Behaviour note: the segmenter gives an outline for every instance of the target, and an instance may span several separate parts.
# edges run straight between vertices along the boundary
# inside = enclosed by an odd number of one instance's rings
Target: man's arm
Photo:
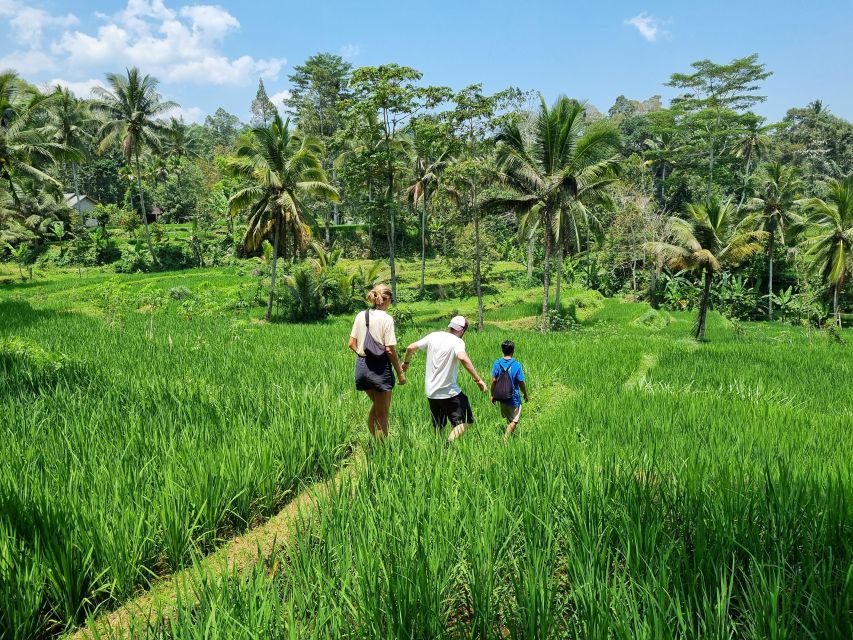
[[[349,340],[348,344],[348,348],[358,355],[357,348],[357,339],[354,337],[350,337]]]
[[[479,375],[467,354],[465,351],[459,353],[457,357],[463,366],[475,380],[478,386],[484,394],[489,390],[486,384]]]
[[[405,372],[409,369],[411,359],[414,353],[420,349],[419,343],[420,341],[409,344],[406,349],[404,359],[402,365],[402,371]]]
[[[519,388],[521,391],[523,395],[524,399],[525,402],[529,402],[528,391],[527,393],[526,385],[524,381],[520,381],[519,384]]]

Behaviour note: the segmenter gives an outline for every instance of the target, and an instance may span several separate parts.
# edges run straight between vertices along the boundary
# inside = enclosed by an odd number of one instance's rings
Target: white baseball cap
[[[458,331],[462,331],[466,330],[468,326],[468,322],[466,318],[461,315],[457,315],[452,318],[448,326],[450,328],[454,329]]]

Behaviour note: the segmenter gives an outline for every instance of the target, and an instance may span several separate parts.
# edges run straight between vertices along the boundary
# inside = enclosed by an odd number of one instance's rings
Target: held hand
[[[407,383],[407,379],[404,373],[399,376],[399,380],[398,381],[399,385],[404,385]]]
[[[478,379],[477,384],[480,389],[483,393],[487,393],[488,389],[486,384],[482,379]]]
[[[403,372],[407,372],[409,368],[410,364],[407,362],[403,362],[401,366]]]

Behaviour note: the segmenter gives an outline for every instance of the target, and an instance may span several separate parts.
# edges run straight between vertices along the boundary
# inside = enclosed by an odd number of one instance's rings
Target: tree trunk
[[[138,148],[135,153],[136,174],[139,193],[140,204],[148,248],[154,262],[159,265],[159,261],[153,249],[149,227],[147,219],[147,215],[142,187]]]
[[[333,222],[336,226],[340,224],[340,214],[338,204],[337,202],[333,202]],[[334,166],[331,171],[332,181],[333,184],[337,184],[336,173]]]
[[[738,207],[738,209],[742,208],[744,203],[748,186],[751,158],[751,151],[747,154],[747,158],[745,172],[743,188],[741,196]]]
[[[481,264],[480,227],[479,223],[480,221],[479,209],[475,206],[474,213],[475,251],[475,288],[477,299],[478,310],[477,331],[480,332],[484,329],[484,313],[482,287]]]
[[[839,305],[839,292],[842,287],[844,279],[840,278],[835,284],[833,294],[833,309],[834,321],[836,325],[839,329],[842,327],[840,310]]]
[[[658,309],[657,287],[658,271],[657,263],[654,263],[650,271],[650,289],[649,294],[650,304],[653,309]]]
[[[533,271],[534,243],[535,242],[534,233],[531,229],[528,239],[527,258],[527,276],[528,280],[532,279]]]
[[[423,198],[423,204],[421,222],[421,236],[422,246],[420,291],[423,295],[425,288],[425,271],[426,249],[426,238],[425,234],[427,214],[427,199],[428,195],[425,189],[422,196]]]
[[[80,201],[79,184],[77,172],[77,167],[76,162],[72,162],[72,170],[75,192],[77,213],[81,218],[81,224],[85,225],[85,220],[82,219],[81,205]]]
[[[546,215],[544,222],[545,249],[544,253],[543,276],[543,322],[542,331],[549,331],[549,320],[548,316],[549,306],[550,282],[550,260],[552,248],[550,234],[550,221]]]
[[[271,319],[275,290],[279,243],[279,223],[277,219],[273,227],[274,240],[273,241],[273,249],[271,265],[271,278],[269,298],[264,319],[269,322]]]
[[[563,248],[561,245],[558,249],[556,259],[556,272],[555,295],[555,310],[559,313],[561,309],[561,284],[562,276],[563,254]]]
[[[395,259],[395,240],[396,236],[395,219],[395,215],[393,203],[393,174],[389,174],[389,181],[387,197],[387,207],[389,219],[388,237],[389,249],[389,263],[391,278],[392,297],[395,302],[397,298],[396,287],[397,281]]]
[[[701,342],[705,340],[706,319],[710,300],[710,292],[712,276],[712,272],[706,270],[704,274],[704,281],[702,299],[700,305],[699,313],[697,321],[696,334],[696,340]]]
[[[768,252],[769,256],[768,265],[768,318],[772,323],[773,317],[773,272],[774,260],[775,238],[775,229],[772,228],[768,239]]]
[[[383,114],[387,178],[388,182],[387,189],[386,205],[388,210],[389,224],[388,232],[389,250],[389,262],[391,277],[392,300],[396,302],[397,296],[396,286],[397,282],[395,259],[396,228],[395,225],[395,210],[393,201],[394,191],[394,170],[390,144],[391,131],[389,125],[387,109]]]

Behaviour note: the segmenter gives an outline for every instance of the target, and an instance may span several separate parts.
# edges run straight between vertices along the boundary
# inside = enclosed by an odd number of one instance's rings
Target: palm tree
[[[531,139],[524,135],[516,122],[503,127],[497,137],[497,156],[504,183],[514,191],[515,195],[490,198],[486,203],[489,208],[506,208],[523,215],[535,210],[544,232],[543,322],[547,321],[550,287],[550,262],[555,242],[559,233],[560,209],[575,206],[579,197],[591,197],[611,181],[618,165],[619,133],[612,125],[603,121],[590,125],[586,125],[584,105],[561,96],[550,110],[540,95],[540,107]]]
[[[735,156],[745,160],[744,179],[739,207],[743,206],[747,194],[751,173],[751,165],[753,160],[759,160],[766,155],[772,143],[770,133],[780,125],[776,124],[763,125],[764,118],[750,114],[746,127],[741,136],[735,141],[734,148]]]
[[[667,222],[667,234],[671,242],[652,242],[644,245],[650,252],[665,257],[671,268],[696,272],[703,280],[702,296],[695,331],[697,341],[704,341],[707,312],[709,307],[711,285],[716,274],[726,266],[734,266],[763,249],[760,240],[767,234],[761,231],[747,230],[733,223],[737,208],[728,200],[723,201],[713,198],[703,203],[688,205],[689,220],[673,216]]]
[[[105,75],[110,88],[97,87],[92,91],[96,98],[91,104],[92,110],[104,120],[98,134],[100,141],[99,151],[103,152],[116,142],[120,142],[123,155],[128,164],[134,163],[142,215],[148,247],[153,259],[157,261],[152,245],[144,199],[140,165],[140,156],[143,146],[156,151],[161,145],[160,138],[167,126],[158,117],[179,105],[173,102],[162,100],[157,90],[158,80],[150,75],[141,75],[138,69],[134,67],[126,70],[126,75],[111,73]]]
[[[406,190],[406,199],[416,207],[420,200],[422,206],[421,215],[421,275],[420,290],[422,294],[425,286],[426,236],[426,227],[428,215],[428,204],[438,185],[440,175],[450,160],[450,152],[446,149],[442,149],[433,154],[427,145],[418,144],[417,137],[411,148],[410,159],[413,165],[411,183]]]
[[[229,160],[228,166],[235,174],[248,180],[251,184],[234,194],[229,201],[229,209],[232,216],[243,210],[248,212],[247,228],[243,241],[244,247],[249,251],[254,251],[266,240],[271,239],[273,245],[270,292],[265,318],[268,322],[271,318],[275,287],[277,262],[280,248],[286,248],[289,233],[295,247],[305,244],[309,235],[307,229],[309,224],[316,228],[316,222],[302,203],[302,197],[308,195],[332,201],[339,201],[338,191],[329,183],[321,162],[322,146],[317,139],[290,131],[289,119],[283,122],[279,114],[274,114],[270,127],[254,127],[241,141],[235,157]]]
[[[839,295],[847,279],[853,272],[853,174],[845,178],[830,181],[827,200],[814,197],[797,201],[808,216],[803,228],[805,253],[822,272],[823,278],[833,288],[833,314],[836,325],[841,327],[841,317],[839,305]]]
[[[163,132],[162,139],[162,150],[165,156],[176,163],[185,158],[200,158],[202,151],[202,140],[198,129],[186,125],[182,119],[171,117]]]
[[[744,222],[754,228],[767,233],[768,275],[768,319],[773,321],[773,274],[775,245],[777,234],[784,245],[785,241],[785,227],[792,223],[796,223],[801,220],[794,211],[796,202],[801,192],[803,185],[796,168],[787,166],[774,162],[765,165],[760,176],[760,194],[748,201],[748,209],[753,212]]]
[[[66,150],[63,144],[46,139],[40,127],[41,121],[57,98],[53,94],[45,95],[29,87],[13,72],[2,72],[0,76],[0,179],[12,198],[17,201],[21,196],[21,180],[30,180],[42,186],[60,188],[60,183],[39,167],[53,162],[57,156]]]
[[[66,159],[70,160],[71,164],[77,214],[81,215],[81,208],[78,174],[78,161],[86,155],[86,143],[92,139],[92,135],[85,128],[90,120],[90,115],[86,103],[77,99],[68,88],[57,86],[54,91],[57,97],[49,114],[48,128],[49,136],[51,140],[64,146],[67,150]]]

